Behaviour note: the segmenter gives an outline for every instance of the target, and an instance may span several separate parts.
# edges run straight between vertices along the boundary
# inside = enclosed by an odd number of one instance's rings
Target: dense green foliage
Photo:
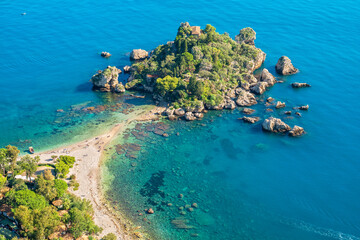
[[[68,186],[67,182],[61,179],[55,179],[51,170],[46,168],[43,174],[38,175],[34,182],[14,178],[16,174],[9,177],[7,182],[7,178],[0,173],[0,189],[7,185],[5,197],[0,200],[0,204],[6,204],[12,207],[12,211],[18,223],[19,231],[16,233],[25,239],[46,239],[54,232],[59,231],[59,227],[71,234],[76,238],[85,235],[97,234],[103,230],[93,222],[93,216],[94,212],[90,201],[79,198],[67,192]],[[39,157],[23,156],[20,161],[13,163],[13,157],[17,157],[18,152],[15,147],[9,146],[5,149],[0,149],[0,166],[3,172],[16,169],[17,173],[25,172],[28,180],[36,171],[38,167]],[[60,156],[57,160],[57,164],[65,166],[68,171],[75,164],[75,158],[70,156]],[[59,173],[64,175],[64,172]]]
[[[254,68],[254,64],[261,50],[250,44],[242,43],[233,40],[227,33],[219,34],[213,26],[207,25],[200,35],[201,36],[193,35],[191,28],[187,23],[180,26],[174,42],[170,42],[164,45],[158,46],[152,53],[150,58],[132,65],[132,75],[130,81],[127,85],[137,89],[152,90],[158,99],[164,99],[173,103],[174,107],[184,107],[197,105],[200,101],[208,105],[212,106],[220,104],[223,100],[225,92],[238,86],[243,78],[243,74],[251,72]],[[247,36],[240,36],[246,38],[255,38],[255,33],[251,28],[247,28],[242,32]]]

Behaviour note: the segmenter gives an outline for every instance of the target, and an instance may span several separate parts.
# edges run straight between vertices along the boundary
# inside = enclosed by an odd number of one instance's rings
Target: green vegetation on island
[[[70,178],[69,184],[64,180],[75,162],[75,158],[71,156],[53,156],[57,163],[54,166],[46,165],[46,169],[34,179],[34,174],[38,171],[38,167],[45,167],[38,164],[40,159],[38,156],[33,157],[26,155],[17,161],[19,150],[15,147],[9,145],[5,148],[0,148],[0,221],[12,221],[12,226],[7,225],[2,228],[2,232],[5,236],[0,235],[0,239],[61,239],[78,238],[82,236],[89,236],[89,239],[99,239],[94,236],[103,230],[95,224],[93,220],[94,211],[89,200],[79,198],[68,191],[68,188],[72,186],[75,191],[78,186],[74,174]],[[114,239],[114,234],[109,234],[102,239]],[[25,179],[19,178],[21,174],[25,174]]]

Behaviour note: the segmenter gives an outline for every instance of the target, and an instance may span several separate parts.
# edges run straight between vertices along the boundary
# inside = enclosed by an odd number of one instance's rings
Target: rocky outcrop
[[[309,105],[302,105],[304,106],[294,107],[294,109],[304,110],[308,110],[309,109]]]
[[[269,69],[264,68],[261,73],[260,76],[260,80],[261,82],[265,82],[267,83],[269,87],[274,85],[276,83],[276,79],[275,78],[268,70]]]
[[[185,110],[181,108],[179,108],[175,110],[174,113],[175,115],[180,116],[180,117],[185,115]]]
[[[279,109],[280,108],[284,108],[286,106],[285,102],[283,102],[277,101],[276,106],[275,104],[275,108]]]
[[[149,55],[147,51],[146,50],[138,49],[134,49],[130,54],[130,59],[133,60],[141,60],[146,59]]]
[[[260,119],[260,117],[249,117],[243,116],[245,117],[239,118],[245,122],[251,123],[253,124],[259,121]]]
[[[311,87],[311,85],[307,83],[302,83],[294,82],[296,83],[292,83],[291,86],[294,88],[298,88]]]
[[[108,52],[101,52],[101,56],[105,58],[107,58],[111,56],[112,55]]]
[[[241,88],[238,92],[238,98],[236,100],[236,104],[240,106],[251,106],[257,104],[257,102],[254,95],[242,89]]]
[[[102,91],[115,91],[117,85],[119,84],[118,79],[119,73],[121,73],[121,70],[114,67],[108,66],[105,70],[101,71],[100,69],[97,74],[93,75],[90,81],[92,82],[95,89],[99,89]]]
[[[294,137],[296,136],[300,136],[304,134],[305,132],[303,128],[296,125],[295,125],[291,131],[289,131],[289,135]]]
[[[264,120],[264,121],[262,124],[262,126],[263,130],[272,132],[277,133],[281,133],[286,132],[291,130],[291,127],[285,123],[280,119],[272,117],[269,118]]]
[[[167,108],[164,112],[164,113],[166,116],[170,116],[174,114],[175,110],[174,108],[170,107],[171,108]]]
[[[254,41],[256,38],[256,33],[252,28],[248,27],[240,30],[240,32],[235,38],[238,43],[243,43],[251,45],[255,45]]]
[[[254,62],[253,68],[251,70],[253,71],[261,67],[261,66],[264,62],[266,58],[266,54],[262,51],[259,48],[259,52],[258,52]]]
[[[129,73],[131,68],[130,66],[126,65],[126,67],[125,65],[123,69],[125,73]]]
[[[125,92],[125,88],[123,84],[121,82],[117,84],[116,85],[114,89],[114,92],[119,93],[124,93]]]
[[[230,109],[232,110],[236,108],[236,105],[234,101],[230,99],[226,99],[228,100],[225,100],[224,108],[226,109]]]
[[[255,93],[259,95],[263,94],[266,90],[266,88],[268,85],[268,83],[264,82],[259,82],[257,83],[253,86],[250,88],[251,92]]]
[[[187,121],[191,121],[196,120],[196,118],[192,112],[186,112],[185,117],[185,118]]]
[[[291,62],[291,60],[286,56],[282,56],[278,61],[275,67],[277,73],[283,75],[289,75],[298,73],[299,70],[295,68]]]

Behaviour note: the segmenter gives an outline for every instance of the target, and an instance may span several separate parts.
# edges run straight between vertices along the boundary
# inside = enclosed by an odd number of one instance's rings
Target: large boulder
[[[280,119],[272,117],[269,118],[264,120],[264,121],[262,124],[262,128],[266,131],[268,131],[278,133],[286,132],[291,130],[291,127],[285,123]]]
[[[300,136],[304,134],[305,132],[303,128],[296,125],[295,125],[291,131],[289,131],[289,135],[294,137],[296,136]]]
[[[119,73],[121,73],[121,70],[116,68],[117,67],[108,66],[105,70],[101,71],[100,69],[97,74],[93,75],[90,81],[92,82],[94,87],[103,91],[114,91],[117,85],[119,84],[118,79]]]
[[[238,92],[238,98],[236,100],[236,104],[240,106],[251,106],[257,104],[257,102],[254,95],[242,89],[238,90],[237,88]]]
[[[196,120],[196,118],[192,112],[186,112],[185,117],[185,118],[187,121],[191,121]]]
[[[228,100],[225,100],[225,103],[224,108],[226,109],[230,109],[232,110],[236,108],[236,105],[234,101],[230,99],[226,99]]]
[[[175,115],[180,116],[180,117],[185,115],[185,110],[181,108],[179,108],[175,110],[174,113]]]
[[[124,93],[125,92],[125,88],[123,84],[121,82],[117,84],[116,85],[114,89],[114,92],[119,93]]]
[[[123,69],[125,73],[129,73],[131,69],[132,68],[128,65],[126,65],[126,67],[125,65]]]
[[[243,43],[253,45],[254,45],[254,41],[256,38],[256,33],[252,28],[249,27],[241,29],[239,34],[235,36],[236,42],[237,40],[240,44]]]
[[[132,50],[132,51],[130,55],[130,59],[133,60],[141,60],[147,58],[149,55],[147,51],[145,50],[139,49],[136,49]]]
[[[261,82],[265,82],[267,83],[269,87],[274,85],[276,83],[276,79],[275,78],[268,70],[269,69],[264,68],[261,73],[260,76],[260,80]]]
[[[286,107],[286,106],[285,102],[277,101],[276,106],[275,104],[275,108],[277,108],[277,109]]]
[[[257,83],[250,88],[251,92],[261,95],[262,94],[266,91],[266,87],[268,87],[268,83],[266,82],[259,82]]]
[[[299,70],[293,66],[290,59],[286,56],[282,56],[278,61],[275,67],[277,73],[283,75],[289,75],[297,73]]]
[[[168,108],[164,111],[164,112],[166,116],[169,116],[174,114],[175,109],[172,107]]]

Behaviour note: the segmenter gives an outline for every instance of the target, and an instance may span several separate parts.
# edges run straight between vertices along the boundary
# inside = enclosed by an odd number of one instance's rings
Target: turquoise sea
[[[360,126],[360,111],[358,107],[360,82],[359,62],[360,58],[360,3],[353,0],[335,1],[315,0],[297,1],[186,1],[67,1],[0,1],[0,147],[10,144],[18,146],[24,152],[30,144],[38,151],[80,140],[99,133],[125,118],[126,113],[152,101],[91,91],[90,77],[98,70],[110,65],[121,67],[129,63],[129,52],[135,48],[151,49],[174,38],[180,22],[189,21],[191,25],[205,26],[210,22],[220,33],[227,32],[234,37],[241,28],[251,26],[257,33],[256,45],[268,54],[264,67],[285,83],[278,83],[260,98],[260,102],[270,96],[278,100],[285,101],[289,110],[296,105],[309,104],[310,108],[301,118],[286,119],[281,110],[266,114],[263,102],[256,106],[256,117],[279,116],[292,126],[296,124],[305,128],[307,134],[299,138],[263,133],[260,124],[250,125],[236,119],[243,116],[240,110],[211,112],[200,122],[168,122],[153,124],[139,124],[114,141],[103,170],[103,182],[108,200],[137,225],[142,225],[141,232],[156,239],[307,239],[311,240],[344,239],[360,240]],[[277,76],[273,68],[281,55],[288,55],[301,73],[286,77]],[[309,82],[312,88],[293,90],[289,83],[296,82]],[[98,54],[104,50],[112,53],[111,59],[103,59]],[[154,215],[146,215],[143,211],[151,206],[155,211]],[[168,139],[154,133],[168,132]],[[191,213],[187,208],[194,203],[198,204]],[[94,105],[96,112],[85,110]]]

